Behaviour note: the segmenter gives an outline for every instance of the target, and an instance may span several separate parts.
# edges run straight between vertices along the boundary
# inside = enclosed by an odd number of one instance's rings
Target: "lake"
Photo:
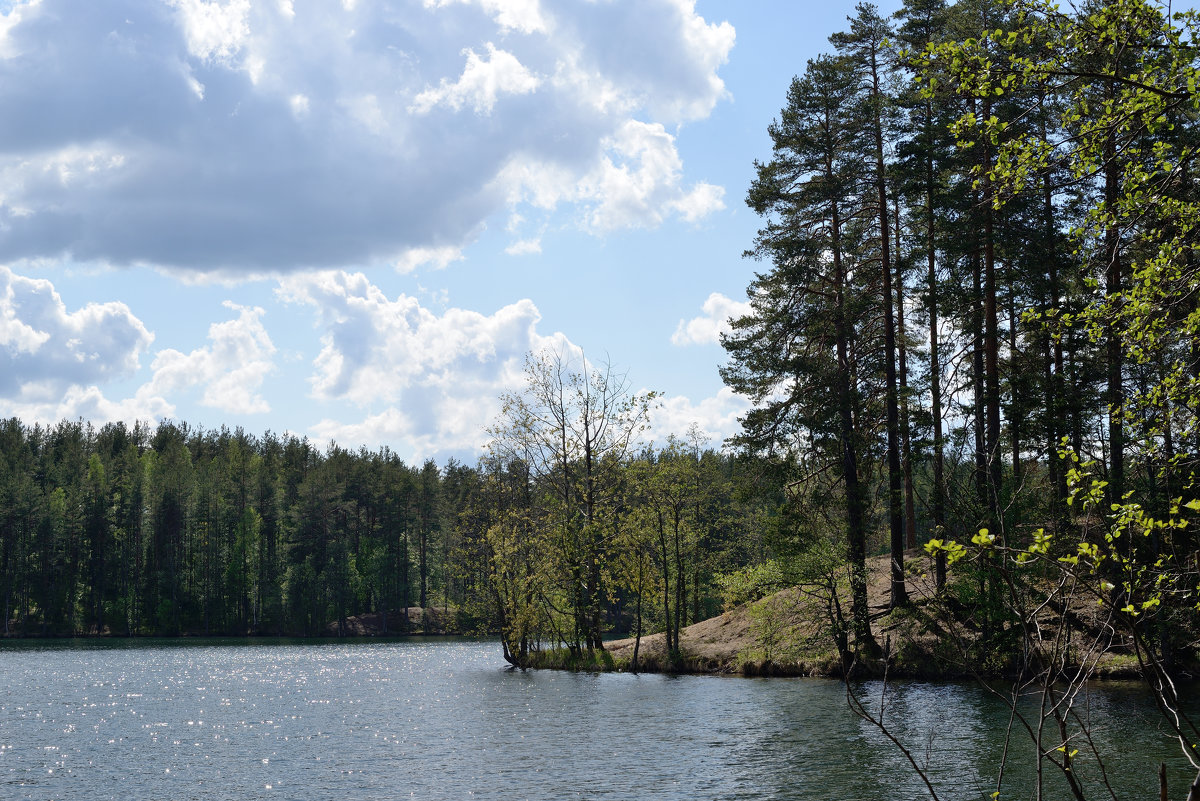
[[[0,643],[0,798],[45,800],[330,799],[900,799],[928,797],[901,754],[847,709],[843,684],[825,680],[508,671],[495,642],[450,639],[382,642],[158,641],[29,641]],[[887,713],[921,761],[928,760],[945,799],[990,798],[1007,718],[1004,708],[974,685],[903,682],[891,686]],[[1088,709],[1099,746],[1125,799],[1157,797],[1157,762],[1171,760],[1172,797],[1182,799],[1191,776],[1161,728],[1151,700],[1133,684],[1100,684],[1090,693]],[[1030,798],[1028,773],[1006,778],[1004,798]],[[877,697],[877,682],[862,689]]]

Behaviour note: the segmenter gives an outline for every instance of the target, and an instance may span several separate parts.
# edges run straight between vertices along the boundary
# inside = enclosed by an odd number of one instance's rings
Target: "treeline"
[[[1140,1],[1084,2],[1062,9],[1034,0],[908,0],[892,19],[865,4],[792,82],[781,114],[769,127],[774,151],[758,168],[746,201],[765,221],[748,254],[764,264],[748,291],[752,309],[724,340],[731,361],[722,372],[727,384],[756,401],[738,441],[747,452],[792,463],[797,499],[836,500],[838,520],[809,519],[808,533],[845,543],[852,570],[855,633],[860,643],[872,643],[862,562],[875,534],[863,510],[878,496],[888,508],[893,608],[907,604],[904,551],[930,538],[969,540],[982,528],[998,541],[1023,548],[1038,534],[1075,531],[1085,504],[1068,505],[1078,482],[1092,482],[1086,513],[1107,516],[1123,503],[1163,518],[1194,485],[1200,407],[1196,236],[1200,191],[1195,178],[1198,147],[1196,18]],[[1171,527],[1172,548],[1185,555],[1195,546],[1192,527]]]
[[[373,614],[381,634],[408,631],[410,607],[435,608],[451,631],[498,631],[504,618],[503,578],[496,569],[500,519],[536,519],[541,489],[525,467],[488,456],[473,467],[460,463],[408,465],[389,449],[350,451],[332,444],[323,450],[296,436],[194,428],[180,422],[95,427],[79,421],[37,427],[12,419],[0,422],[0,594],[4,635],[336,635],[348,616]],[[748,507],[736,498],[737,470],[732,459],[709,450],[673,445],[662,451],[644,447],[621,467],[621,480],[632,491],[669,462],[686,475],[687,499],[677,499],[667,561],[654,568],[670,592],[665,604],[645,605],[646,626],[677,627],[715,613],[720,603],[713,577],[763,557],[764,545],[746,534]],[[631,629],[634,612],[611,565],[603,566],[604,602],[596,609],[602,630]]]

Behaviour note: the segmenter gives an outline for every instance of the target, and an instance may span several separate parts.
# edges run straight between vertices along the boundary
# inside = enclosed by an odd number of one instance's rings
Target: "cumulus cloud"
[[[404,295],[390,297],[361,273],[329,271],[282,278],[277,293],[282,301],[311,307],[321,334],[322,349],[312,364],[311,386],[313,398],[328,405],[345,403],[359,412],[324,417],[308,429],[316,439],[371,445],[406,443],[414,460],[445,453],[477,453],[487,439],[486,428],[500,412],[499,395],[523,387],[525,356],[530,352],[567,349],[578,355],[579,349],[560,333],[545,335],[536,330],[541,316],[533,302],[525,298],[488,314],[452,308],[439,315],[422,306],[417,299]],[[746,400],[724,387],[713,397],[695,401],[679,395],[663,398],[651,417],[655,437],[662,439],[672,433],[681,435],[693,427],[716,443],[738,432],[738,417],[751,407]]]
[[[660,124],[627,120],[615,132],[601,141],[602,155],[588,173],[574,177],[559,164],[539,161],[526,154],[517,157],[500,172],[498,184],[504,187],[513,207],[525,202],[536,208],[551,209],[564,202],[573,204],[583,211],[582,226],[596,234],[620,229],[657,227],[672,215],[692,223],[723,207],[724,188],[703,182],[684,186],[681,160],[675,147],[675,138]]]
[[[50,281],[18,275],[0,265],[0,406],[4,413],[32,421],[50,422],[80,417],[100,423],[116,420],[155,420],[174,415],[176,400],[184,393],[200,390],[200,404],[241,415],[269,411],[269,406],[260,394],[264,378],[274,370],[274,347],[262,323],[263,308],[224,304],[238,316],[209,326],[209,344],[185,354],[172,348],[158,351],[151,364],[151,377],[127,398],[114,400],[105,395],[104,385],[134,376],[154,337],[123,302],[90,303],[77,310],[69,310]]]
[[[169,4],[178,10],[190,54],[204,61],[216,61],[227,63],[239,52],[250,34],[247,18],[250,10],[250,0],[233,0],[223,3],[206,0],[170,0]]]
[[[130,423],[141,421],[156,421],[175,416],[176,407],[164,398],[154,394],[150,386],[142,386],[132,397],[114,401],[108,398],[98,386],[71,386],[62,396],[49,399],[21,399],[3,402],[5,414],[17,417],[27,423],[53,424],[65,420],[83,419],[98,425],[119,421]]]
[[[276,369],[272,358],[276,350],[261,320],[264,310],[259,307],[245,307],[226,301],[224,306],[238,313],[238,318],[210,325],[209,333],[210,345],[193,350],[186,354],[174,349],[164,349],[157,354],[152,364],[153,377],[149,385],[150,391],[157,395],[174,395],[195,387],[202,387],[201,404],[227,412],[243,414],[262,413],[270,410],[269,403],[259,394],[265,378]]]
[[[716,70],[725,62],[736,38],[730,23],[711,24],[696,14],[694,0],[635,0],[631,2],[583,2],[570,17],[558,19],[556,38],[572,42],[572,50],[580,54],[580,66],[584,71],[602,76],[656,120],[674,123],[704,118],[727,93]]]
[[[671,134],[681,124],[706,116],[726,94],[719,72],[734,42],[733,28],[700,18],[692,0],[621,0],[548,6],[536,0],[401,0],[332,4],[252,3],[247,0],[107,0],[101,4],[45,0],[9,11],[0,28],[0,260],[46,257],[232,273],[402,263],[412,254],[462,249],[492,216],[522,205],[561,215],[592,231],[658,224],[671,217],[694,222],[722,206],[722,188],[688,179]]]
[[[707,298],[702,307],[703,314],[688,321],[680,320],[676,329],[671,338],[671,343],[678,346],[718,344],[720,335],[730,331],[730,320],[748,314],[751,309],[749,302],[732,300],[720,293],[713,293]]]
[[[403,273],[410,273],[424,266],[430,266],[435,269],[443,269],[451,263],[464,259],[461,248],[450,246],[446,247],[416,248],[407,251],[398,258],[395,265],[398,272]]]
[[[735,393],[729,387],[722,387],[715,396],[703,399],[695,403],[685,396],[671,396],[664,398],[651,415],[651,421],[656,437],[661,439],[670,434],[682,435],[694,427],[704,437],[717,444],[737,434],[741,429],[739,418],[747,413],[752,406],[748,399]]]
[[[608,152],[597,169],[585,178],[579,195],[594,204],[588,219],[590,227],[599,230],[660,225],[666,210],[674,211],[693,221],[723,207],[723,189],[701,182],[688,189],[680,187],[682,163],[674,146],[674,139],[660,123],[650,124],[630,120],[605,142]]]
[[[469,104],[477,114],[490,114],[501,94],[523,95],[535,91],[541,80],[522,65],[512,54],[496,48],[490,41],[487,45],[488,56],[485,60],[469,48],[465,52],[467,62],[463,74],[456,82],[450,83],[443,79],[438,87],[426,90],[417,95],[410,109],[419,114],[427,113],[436,106],[444,104],[455,111]]]
[[[0,265],[0,413],[42,423],[81,418],[101,423],[117,420],[158,419],[173,414],[175,408],[149,386],[139,389],[133,397],[114,401],[106,397],[99,385],[133,376],[154,337],[123,302],[88,303],[80,309],[69,309],[50,281],[20,275]]]
[[[138,369],[140,356],[153,341],[153,336],[125,304],[120,302],[90,303],[80,309],[69,310],[50,281],[17,275],[8,268],[0,265],[0,398],[40,402],[59,398],[70,388],[126,377]]]
[[[490,15],[504,32],[515,30],[525,33],[544,32],[548,30],[547,22],[541,13],[539,0],[423,0],[426,8],[445,7],[456,3],[467,5],[474,3]]]
[[[482,443],[485,428],[499,411],[498,398],[501,392],[522,385],[525,353],[566,342],[562,335],[544,336],[535,331],[541,314],[529,299],[507,305],[490,314],[453,308],[439,315],[423,307],[417,299],[402,294],[392,299],[360,272],[327,271],[289,277],[281,281],[278,294],[283,301],[312,306],[322,333],[322,349],[313,363],[311,382],[314,398],[323,401],[346,401],[366,411],[364,420],[349,422],[325,419],[312,428],[317,437],[357,443],[411,442],[422,457],[438,451],[477,449]]]
[[[505,248],[505,252],[513,256],[537,254],[542,252],[541,241],[539,236],[534,238],[519,240],[512,243]]]

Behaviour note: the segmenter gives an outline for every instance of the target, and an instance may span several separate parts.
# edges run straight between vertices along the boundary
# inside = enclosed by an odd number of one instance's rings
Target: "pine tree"
[[[866,593],[866,498],[862,466],[869,416],[863,404],[878,399],[870,360],[860,365],[861,343],[871,318],[873,285],[865,282],[869,221],[865,218],[861,188],[870,175],[859,148],[862,107],[858,72],[846,58],[823,57],[810,61],[804,75],[793,80],[780,118],[768,128],[774,147],[772,160],[759,164],[746,201],[766,221],[748,255],[769,263],[769,270],[758,274],[748,290],[751,313],[733,322],[733,332],[722,340],[731,360],[720,372],[726,383],[755,402],[735,441],[751,453],[794,460],[802,449],[818,474],[835,469],[843,484],[855,638],[859,649],[869,652],[876,648],[870,627]]]

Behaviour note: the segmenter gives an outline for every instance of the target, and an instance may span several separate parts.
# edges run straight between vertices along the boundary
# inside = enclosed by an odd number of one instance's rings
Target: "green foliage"
[[[779,593],[757,601],[750,605],[749,612],[751,622],[750,629],[755,641],[755,652],[750,655],[768,661],[779,661],[794,656],[797,639],[796,634],[795,612],[792,600]]]
[[[740,605],[757,600],[783,589],[786,585],[784,572],[778,560],[771,559],[764,562],[745,566],[734,571],[716,575],[715,581],[720,590],[724,609],[729,610]]]

